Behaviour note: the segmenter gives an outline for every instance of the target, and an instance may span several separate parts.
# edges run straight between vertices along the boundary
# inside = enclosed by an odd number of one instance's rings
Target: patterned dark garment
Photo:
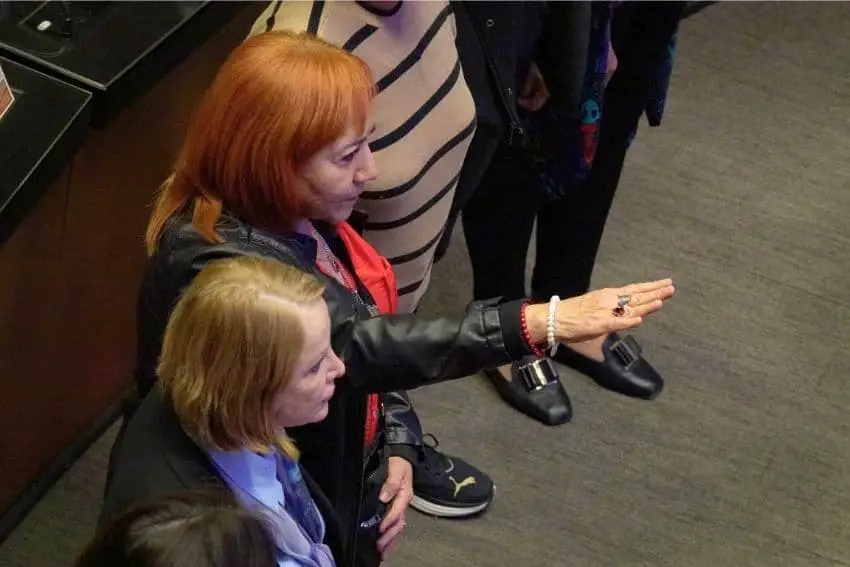
[[[532,142],[532,150],[538,169],[541,187],[545,195],[551,198],[562,198],[583,182],[593,162],[597,145],[601,120],[610,41],[610,21],[618,2],[593,2],[591,10],[591,27],[586,71],[581,96],[581,115],[578,123],[567,117],[554,105],[547,104],[538,112],[520,112]]]
[[[620,2],[593,2],[591,14],[591,32],[585,79],[581,97],[581,114],[578,123],[566,117],[554,105],[546,104],[539,112],[520,112],[532,143],[532,152],[537,166],[541,189],[547,198],[556,199],[562,198],[581,186],[592,166],[598,144],[603,107],[611,34],[611,21]],[[660,125],[666,102],[666,96],[672,71],[676,44],[676,36],[674,32],[664,59],[659,61],[652,79],[653,86],[645,109],[649,124],[654,127]],[[629,142],[636,136],[634,131]]]

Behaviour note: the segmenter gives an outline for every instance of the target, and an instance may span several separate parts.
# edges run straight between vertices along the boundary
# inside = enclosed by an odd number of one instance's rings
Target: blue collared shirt
[[[287,457],[277,454],[261,455],[245,450],[231,452],[209,451],[208,454],[237,498],[245,507],[263,513],[271,522],[275,529],[275,536],[278,552],[278,566],[283,567],[333,567],[335,563],[329,547],[324,544],[325,524],[308,493],[304,490],[306,502],[298,502],[296,483],[302,482],[297,463],[284,461]],[[310,508],[305,511],[313,522],[301,521],[293,511],[301,508],[303,504]]]

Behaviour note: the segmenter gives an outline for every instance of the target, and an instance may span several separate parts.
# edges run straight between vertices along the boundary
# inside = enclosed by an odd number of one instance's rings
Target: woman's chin
[[[351,201],[343,201],[334,213],[335,221],[337,224],[345,221],[349,219],[353,212],[358,199],[352,199]]]
[[[336,210],[325,214],[321,216],[313,216],[311,220],[321,220],[335,226],[347,221],[353,212],[353,208],[343,211]]]
[[[329,412],[329,406],[326,401],[317,411],[313,416],[310,423],[316,423],[324,420],[327,416]]]

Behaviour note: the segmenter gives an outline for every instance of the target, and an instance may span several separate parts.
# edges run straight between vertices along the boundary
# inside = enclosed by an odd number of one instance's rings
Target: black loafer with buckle
[[[502,398],[510,405],[521,412],[546,425],[555,426],[568,422],[572,416],[571,402],[558,377],[557,369],[548,358],[537,360],[531,357],[521,362],[511,364],[511,379],[507,379],[498,369],[490,369],[483,371]]]
[[[627,396],[649,400],[659,395],[664,385],[663,379],[642,355],[642,349],[635,339],[629,335],[622,337],[616,333],[612,333],[604,340],[603,347],[604,362],[598,362],[571,349],[566,345],[561,345],[554,357],[556,361],[566,365],[590,377],[600,386]]]

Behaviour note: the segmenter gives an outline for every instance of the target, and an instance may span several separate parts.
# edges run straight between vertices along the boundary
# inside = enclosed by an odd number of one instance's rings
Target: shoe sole
[[[414,494],[410,506],[421,513],[436,517],[451,518],[460,518],[478,515],[487,509],[495,496],[496,488],[494,484],[490,498],[485,502],[473,506],[461,507],[445,505],[432,502],[419,497]]]

